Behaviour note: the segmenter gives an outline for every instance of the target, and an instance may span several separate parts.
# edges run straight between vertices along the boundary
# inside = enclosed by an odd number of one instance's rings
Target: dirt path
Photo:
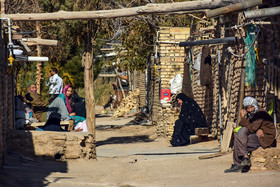
[[[150,187],[165,186],[169,187],[178,186],[259,186],[279,186],[280,182],[280,172],[257,172],[225,174],[223,171],[229,167],[232,162],[232,154],[210,159],[198,160],[199,156],[217,152],[219,151],[219,142],[215,141],[205,142],[182,147],[171,147],[164,138],[155,138],[155,127],[151,126],[128,126],[124,125],[134,118],[114,120],[111,116],[100,115],[96,118],[97,126],[97,160],[76,160],[65,162],[48,161],[37,158],[32,162],[27,160],[10,157],[5,164],[0,179],[6,182],[6,184],[0,182],[0,186],[28,186],[47,186],[60,187],[64,186],[75,187],[79,186],[108,187]]]

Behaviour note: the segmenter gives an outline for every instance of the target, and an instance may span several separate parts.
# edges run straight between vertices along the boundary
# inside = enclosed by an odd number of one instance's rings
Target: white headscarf
[[[258,109],[258,103],[256,99],[252,97],[245,97],[243,101],[243,106],[245,109],[249,106],[254,106],[255,110],[253,114],[252,115],[248,113],[249,118],[252,118],[254,114],[255,114]]]

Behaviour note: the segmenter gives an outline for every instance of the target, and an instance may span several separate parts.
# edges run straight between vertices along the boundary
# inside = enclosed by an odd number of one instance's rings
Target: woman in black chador
[[[180,106],[181,110],[179,115],[179,119],[175,122],[174,130],[171,141],[169,142],[174,146],[178,146],[190,144],[190,135],[194,135],[195,133],[195,128],[203,127],[207,127],[207,124],[203,113],[201,109],[197,103],[191,98],[187,97],[185,94],[181,93],[177,95],[176,100]]]

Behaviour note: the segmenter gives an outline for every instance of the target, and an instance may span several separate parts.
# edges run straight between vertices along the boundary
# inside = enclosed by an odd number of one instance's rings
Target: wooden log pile
[[[114,117],[116,118],[121,117],[127,115],[129,111],[138,107],[138,103],[137,100],[139,96],[140,92],[139,89],[134,89],[133,92],[130,91],[127,96],[123,99],[119,106],[114,113]]]

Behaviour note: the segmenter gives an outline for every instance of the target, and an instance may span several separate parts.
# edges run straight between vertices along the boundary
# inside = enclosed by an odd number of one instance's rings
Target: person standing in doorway
[[[45,84],[48,86],[49,86],[49,103],[50,103],[58,96],[62,93],[63,87],[63,81],[61,77],[59,77],[57,68],[52,68],[52,69],[49,74],[50,79],[48,80],[50,81]]]

